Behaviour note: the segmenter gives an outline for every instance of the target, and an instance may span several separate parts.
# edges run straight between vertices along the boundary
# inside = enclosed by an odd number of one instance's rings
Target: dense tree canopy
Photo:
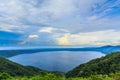
[[[84,77],[92,75],[97,75],[101,74],[104,75],[108,75],[110,73],[114,73],[118,71],[120,71],[120,52],[114,52],[116,53],[112,53],[104,57],[92,60],[87,63],[79,65],[79,66],[70,71],[65,75],[68,77]]]

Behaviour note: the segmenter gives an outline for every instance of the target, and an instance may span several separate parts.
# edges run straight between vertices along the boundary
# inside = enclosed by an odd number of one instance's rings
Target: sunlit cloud
[[[61,45],[119,45],[120,43],[120,36],[119,38],[120,31],[108,30],[104,31],[98,31],[94,32],[80,33],[74,34],[66,33],[61,37],[56,40],[58,40],[58,44]]]

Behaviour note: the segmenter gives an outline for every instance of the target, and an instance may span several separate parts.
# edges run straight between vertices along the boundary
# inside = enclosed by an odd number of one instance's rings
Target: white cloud
[[[113,13],[115,8],[112,7],[119,7],[119,0],[114,1],[114,3],[104,0],[0,0],[0,30],[14,32],[22,32],[23,36],[28,35],[30,36],[26,37],[30,39],[36,38],[34,39],[39,39],[42,43],[42,39],[37,37],[43,36],[43,38],[47,37],[47,39],[51,39],[47,42],[57,40],[59,45],[68,45],[66,44],[72,45],[91,44],[117,44],[119,43],[119,36],[118,38],[120,27],[120,15],[116,15],[116,16],[109,15],[109,13],[113,11]],[[107,34],[109,35],[104,35]]]
[[[52,31],[55,29],[51,27],[46,27],[41,29],[40,28],[39,32],[43,32],[52,33]]]
[[[65,16],[63,17],[73,14],[76,10],[77,9],[75,5],[74,6],[75,1],[73,0],[51,0],[47,1],[45,5],[47,5],[43,7],[41,11],[50,13],[53,18],[58,18],[59,16],[59,19],[62,15],[62,17]]]
[[[64,29],[52,27],[45,27],[41,28],[38,32],[39,32],[52,33],[53,33],[65,32],[63,33],[68,32],[70,31]]]
[[[29,38],[38,38],[39,36],[40,35],[32,34],[27,37]]]
[[[107,19],[105,18],[101,18],[101,16],[106,15],[112,8],[110,7],[117,6],[119,1],[117,1],[113,4],[109,3],[109,2],[105,4],[104,2],[107,0],[104,0],[66,0],[45,0],[41,1],[37,0],[32,1],[28,0],[9,0],[11,1],[5,0],[1,0],[0,3],[0,16],[1,14],[0,21],[2,26],[0,26],[0,29],[8,31],[8,30],[13,31],[21,31],[28,32],[25,30],[33,30],[36,26],[32,27],[34,26],[31,27],[31,24],[40,24],[36,27],[41,27],[39,26],[42,22],[42,24],[46,24],[47,23],[51,26],[55,26],[55,28],[63,28],[68,30],[72,32],[79,31],[90,31],[94,30],[91,28],[93,28],[96,30],[102,30],[106,27],[114,29],[115,28],[119,29],[118,28],[119,24],[116,25],[116,21],[118,22],[119,21],[118,19],[113,22],[111,24],[111,20],[108,19],[104,24],[104,19]],[[12,25],[14,25],[14,27],[8,27]],[[22,28],[26,28],[27,25],[28,26],[30,26],[25,29]],[[109,22],[109,25],[105,24]],[[8,26],[4,26],[5,23]],[[81,28],[82,26],[82,30]],[[74,27],[74,31],[73,29]],[[37,28],[36,30],[38,30]],[[100,7],[97,7],[98,6]],[[76,18],[77,17],[79,18]],[[99,24],[101,25],[98,25]],[[7,28],[4,28],[5,27]],[[98,28],[99,27],[101,28]],[[89,29],[86,29],[87,28]]]

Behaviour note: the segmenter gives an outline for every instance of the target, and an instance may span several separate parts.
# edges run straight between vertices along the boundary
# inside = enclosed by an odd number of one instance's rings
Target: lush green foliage
[[[101,58],[96,59],[92,60],[89,62],[81,65],[70,71],[65,75],[68,77],[85,77],[93,75],[102,75],[100,74],[104,75],[108,75],[110,73],[114,73],[118,71],[120,71],[120,52],[115,52],[117,53],[113,53]]]
[[[19,64],[15,63],[4,58],[0,57],[0,73],[6,72],[7,73],[8,73],[13,76],[31,76],[39,74],[42,75],[46,74],[47,72],[43,70],[41,70],[35,67],[29,66],[23,66]]]
[[[9,74],[5,73],[1,73],[0,76],[0,80],[120,80],[120,73],[116,73],[108,75],[92,75],[88,77],[83,77],[85,78],[81,77],[73,78],[68,78],[57,76],[53,74],[49,73],[43,76],[39,75],[31,77],[11,77]]]

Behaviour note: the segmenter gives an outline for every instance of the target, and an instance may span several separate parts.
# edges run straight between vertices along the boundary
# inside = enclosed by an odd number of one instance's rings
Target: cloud
[[[38,32],[39,32],[52,33],[57,33],[64,32],[62,33],[66,32],[70,32],[68,30],[59,28],[52,27],[48,26],[50,27],[45,27],[41,28]]]
[[[68,40],[70,39],[66,38],[67,36],[65,34],[65,36],[58,39],[58,45],[74,45]]]
[[[40,29],[39,32],[43,32],[52,33],[53,30],[55,30],[51,27],[47,27]]]
[[[95,31],[96,30],[99,29],[95,27],[100,27],[99,30],[101,30],[105,28],[106,27],[110,27],[113,29],[114,27],[117,28],[115,24],[117,23],[115,22],[119,20],[115,20],[114,22],[110,23],[111,21],[111,20],[101,17],[113,12],[114,12],[115,9],[112,7],[119,7],[119,1],[117,0],[113,2],[113,1],[100,0],[89,0],[91,1],[85,0],[48,0],[50,1],[44,0],[33,0],[35,1],[21,0],[22,1],[17,0],[5,1],[1,0],[0,5],[0,12],[1,18],[0,16],[1,27],[0,25],[1,30],[23,32],[28,32],[28,28],[29,30],[33,30],[35,27],[37,31],[39,29],[36,27],[44,27],[40,24],[48,24],[48,26],[53,26],[61,28],[61,27],[66,29],[72,32],[85,31],[90,31],[94,30],[92,29],[93,27]],[[104,23],[104,20],[106,20],[106,23]],[[111,25],[109,25],[105,24],[108,23]],[[96,25],[100,23],[102,24],[98,25]],[[119,26],[120,24],[116,25]],[[73,27],[74,29],[74,30],[72,29]],[[113,26],[111,26],[112,24]],[[87,28],[89,29],[86,29]]]
[[[23,44],[23,43],[26,44],[43,45],[82,45],[86,46],[85,45],[89,46],[93,45],[92,46],[94,45],[95,46],[114,45],[119,45],[120,43],[120,39],[119,37],[120,31],[112,30],[95,31],[93,32],[82,32],[76,33],[64,32],[62,31],[62,34],[61,31],[59,31],[60,33],[59,32],[58,34],[58,30],[61,30],[63,29],[55,29],[57,30],[56,32],[54,28],[51,28],[55,31],[50,32],[42,31],[44,32],[39,32],[38,35],[29,35],[29,38],[22,42],[20,43]]]
[[[120,44],[120,40],[119,36],[120,32],[119,31],[111,30],[107,30],[103,31],[99,31],[93,32],[81,33],[73,34],[69,33],[65,33],[64,36],[61,37],[56,40],[58,40],[58,44],[61,45],[119,45]]]
[[[46,2],[46,6],[42,7],[42,10],[41,11],[50,13],[51,15],[51,17],[55,18],[59,18],[64,16],[65,18],[65,16],[73,14],[76,10],[76,6],[74,5],[75,1],[73,0],[50,0]]]
[[[33,35],[29,35],[28,38],[38,38],[39,36],[35,34],[31,34]]]
[[[94,44],[95,41],[95,44],[110,44],[108,43],[115,44],[119,44],[118,37],[114,35],[120,35],[114,32],[119,32],[120,28],[120,17],[119,13],[120,5],[119,6],[120,2],[119,0],[88,0],[39,0],[0,0],[0,30],[5,31],[11,32],[22,33],[24,38],[22,38],[23,42],[25,41],[30,42],[34,44],[34,42],[41,43],[52,45],[50,42],[55,42],[52,44],[59,45],[65,45],[69,44],[72,45],[91,44],[89,43]],[[109,31],[114,34],[108,34],[108,36],[104,36],[101,31],[106,32],[105,34],[110,33],[106,31]],[[92,36],[90,36],[94,34],[99,34],[98,38],[96,35]],[[115,36],[114,42],[112,38],[112,37]]]

